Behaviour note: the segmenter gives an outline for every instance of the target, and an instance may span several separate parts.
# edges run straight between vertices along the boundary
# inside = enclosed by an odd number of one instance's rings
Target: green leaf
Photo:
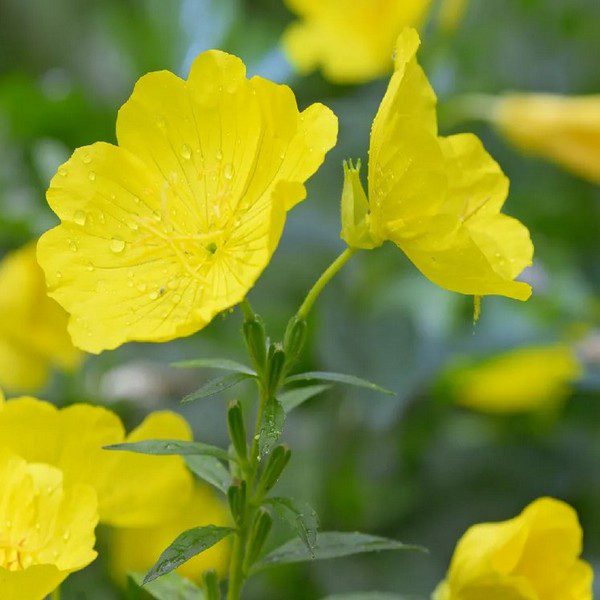
[[[368,389],[390,395],[395,395],[393,391],[389,390],[371,382],[355,376],[337,373],[325,372],[308,372],[294,375],[287,378],[284,383],[287,384],[300,381],[310,381],[319,380],[340,383]]]
[[[145,440],[137,442],[116,444],[103,447],[107,450],[114,450],[127,451],[137,453],[155,455],[179,455],[184,456],[197,455],[210,456],[227,461],[233,459],[227,451],[218,447],[204,443],[181,440],[164,440]]]
[[[361,553],[388,550],[425,550],[417,546],[406,545],[394,540],[356,532],[352,533],[340,532],[327,532],[319,534],[313,556],[301,540],[292,540],[274,550],[261,560],[255,567],[255,571],[277,564],[286,564],[309,561],[313,559],[319,560],[336,558]]]
[[[200,478],[226,494],[228,489],[232,483],[230,474],[220,461],[212,456],[200,455],[185,456],[186,464],[193,473]]]
[[[276,398],[272,397],[267,402],[265,408],[259,436],[259,453],[261,457],[267,455],[273,448],[280,436],[282,431],[285,419],[285,413],[280,403]]]
[[[286,414],[290,412],[295,408],[311,398],[331,388],[331,385],[327,384],[317,384],[294,389],[281,393],[278,398]]]
[[[171,572],[158,580],[151,582],[144,586],[144,590],[157,600],[204,600],[205,596],[202,590],[189,580],[181,576],[175,572]],[[144,575],[141,573],[130,573],[129,578],[140,588],[143,584]]]
[[[236,372],[213,379],[208,382],[197,390],[189,394],[183,398],[182,403],[187,403],[202,399],[211,397],[220,393],[227,389],[239,384],[246,379],[253,378],[253,376],[246,373],[242,373]]]
[[[257,376],[254,370],[247,366],[232,360],[221,358],[215,358],[211,359],[196,359],[172,363],[173,368],[188,369],[205,368],[222,370],[240,373],[244,373],[251,376]]]
[[[144,585],[172,571],[191,558],[211,547],[234,532],[233,528],[211,525],[197,527],[186,531],[179,535],[161,555],[156,563],[145,576],[143,582]]]
[[[270,504],[281,518],[288,522],[306,546],[311,556],[314,558],[317,541],[317,533],[319,526],[319,522],[318,515],[308,503],[287,497],[274,497],[269,499],[265,502]]]

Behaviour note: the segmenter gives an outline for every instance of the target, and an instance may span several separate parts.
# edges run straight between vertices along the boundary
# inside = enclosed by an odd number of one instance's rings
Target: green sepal
[[[202,587],[204,594],[206,600],[221,600],[221,592],[218,577],[216,571],[213,569],[204,572],[202,576]]]
[[[244,569],[247,571],[258,559],[272,527],[273,520],[269,512],[263,508],[260,508],[255,515],[252,525],[249,541],[246,550],[246,555],[244,561]]]
[[[291,457],[291,451],[286,445],[278,445],[272,452],[267,460],[258,483],[257,489],[260,496],[268,492],[277,482],[282,473],[286,467]]]
[[[243,328],[244,337],[249,354],[256,370],[259,374],[264,373],[267,361],[267,350],[266,333],[264,325],[259,315],[253,315],[252,318],[244,321]]]
[[[307,324],[305,319],[296,315],[288,322],[284,337],[284,348],[286,359],[286,367],[288,368],[294,364],[299,356],[305,344],[307,333]]]
[[[144,585],[176,569],[182,564],[194,556],[206,550],[234,532],[233,528],[211,525],[198,527],[185,531],[177,537],[161,555],[156,563],[145,576],[143,582]]]
[[[242,524],[245,518],[246,500],[246,482],[243,480],[237,480],[231,485],[227,491],[227,495],[230,509],[233,519],[238,526]]]
[[[235,451],[240,460],[244,465],[247,460],[247,444],[246,431],[242,408],[240,403],[238,401],[234,401],[229,406],[227,417],[228,432]]]

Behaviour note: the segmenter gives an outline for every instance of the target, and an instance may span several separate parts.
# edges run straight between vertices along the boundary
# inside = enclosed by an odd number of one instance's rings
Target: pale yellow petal
[[[56,566],[48,564],[46,565],[34,565],[26,569],[17,571],[10,571],[0,567],[0,588],[3,600],[43,600],[62,583],[69,573],[64,571],[60,571]]]

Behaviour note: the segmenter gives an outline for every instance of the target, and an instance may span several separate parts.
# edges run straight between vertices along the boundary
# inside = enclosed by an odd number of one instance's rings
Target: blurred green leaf
[[[191,558],[203,552],[234,532],[233,528],[208,525],[187,530],[178,536],[161,555],[156,563],[148,572],[144,578],[143,583],[144,585],[172,571]]]
[[[231,484],[231,475],[219,460],[211,456],[193,455],[185,457],[186,464],[193,473],[201,479],[207,482],[226,494]]]
[[[301,381],[312,381],[317,380],[335,382],[368,389],[390,395],[396,395],[393,391],[389,390],[367,380],[351,375],[337,373],[316,371],[297,374],[286,378],[285,384]]]
[[[278,397],[278,398],[285,412],[288,413],[309,399],[331,388],[331,385],[327,384],[319,384],[317,385],[307,386],[290,390],[282,393]]]
[[[176,573],[172,572],[156,580],[143,585],[144,575],[141,573],[130,573],[129,577],[138,588],[143,587],[144,591],[157,600],[205,600],[204,592],[188,579],[183,577]]]
[[[237,372],[213,379],[208,382],[196,391],[189,394],[182,399],[181,403],[188,403],[214,396],[228,389],[237,385],[243,381],[253,377],[253,376],[246,373],[241,373]]]

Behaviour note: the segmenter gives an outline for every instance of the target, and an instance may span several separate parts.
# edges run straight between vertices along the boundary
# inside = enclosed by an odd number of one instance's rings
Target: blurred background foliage
[[[480,322],[472,326],[472,299],[441,290],[424,278],[400,253],[389,248],[358,256],[324,295],[311,319],[309,348],[302,367],[355,373],[397,391],[394,399],[336,387],[303,406],[288,419],[284,436],[294,452],[282,482],[283,491],[313,503],[325,529],[359,529],[429,546],[430,555],[385,553],[275,570],[251,582],[248,598],[315,599],[336,592],[376,589],[427,597],[445,572],[455,541],[471,523],[512,517],[535,497],[552,494],[577,508],[585,531],[585,555],[597,572],[600,567],[600,446],[599,223],[599,189],[540,159],[526,157],[503,141],[489,126],[457,122],[451,102],[458,94],[530,91],[582,94],[600,92],[600,5],[597,0],[473,0],[455,33],[441,33],[432,20],[424,30],[421,60],[440,98],[441,132],[475,131],[512,180],[506,211],[529,225],[536,248],[535,264],[527,275],[535,295],[525,304],[503,298],[485,298]],[[318,100],[330,106],[340,118],[339,144],[309,184],[309,198],[294,211],[277,254],[250,297],[277,337],[314,279],[343,246],[338,235],[343,158],[366,158],[370,124],[386,86],[385,79],[361,86],[335,86],[318,75],[296,76],[280,48],[280,35],[293,17],[278,0],[0,0],[0,251],[16,249],[55,223],[43,197],[50,177],[75,147],[99,140],[114,141],[115,115],[139,76],[150,70],[169,69],[185,77],[193,57],[215,46],[242,56],[250,72],[292,85],[301,107]],[[215,400],[179,408],[178,399],[203,381],[205,373],[177,372],[168,366],[173,360],[215,356],[241,358],[240,316],[236,311],[189,338],[162,345],[133,344],[88,360],[77,374],[57,375],[39,395],[62,405],[81,400],[110,405],[133,425],[149,410],[166,407],[184,412],[200,441],[225,443],[224,402]],[[564,343],[573,347],[583,370],[558,402],[521,415],[488,414],[459,407],[448,374],[457,363],[478,361],[513,348]],[[64,587],[63,598],[113,599],[123,597],[109,578],[106,558],[70,578]],[[101,532],[101,544],[107,544],[108,532]],[[252,394],[240,387],[235,395]]]

